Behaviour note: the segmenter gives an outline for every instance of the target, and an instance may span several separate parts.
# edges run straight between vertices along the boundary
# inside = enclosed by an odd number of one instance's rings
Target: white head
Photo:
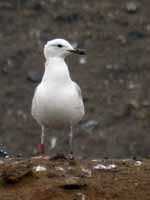
[[[77,49],[73,48],[71,44],[67,41],[63,39],[54,39],[52,40],[47,42],[45,46],[44,47],[44,55],[46,59],[50,58],[51,57],[60,57],[64,58],[71,53],[85,54],[84,53],[84,51],[82,50]]]

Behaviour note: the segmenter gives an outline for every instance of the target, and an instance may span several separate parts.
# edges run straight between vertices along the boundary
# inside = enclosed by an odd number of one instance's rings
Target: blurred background
[[[86,115],[82,122],[75,128],[74,145],[75,154],[88,157],[132,157],[139,156],[148,157],[150,153],[150,43],[150,12],[149,10],[150,2],[146,0],[133,1],[111,0],[75,0],[1,0],[0,3],[0,147],[6,150],[11,154],[16,155],[35,155],[38,151],[41,130],[30,114],[31,103],[35,88],[41,79],[44,69],[44,64],[43,47],[46,41],[55,38],[63,38],[69,41],[74,45],[86,49],[86,56],[69,56],[66,61],[70,67],[70,72],[73,80],[77,81],[80,85],[85,103]],[[53,154],[67,150],[67,131],[60,132],[53,130],[47,130],[46,136],[47,148],[47,154]]]

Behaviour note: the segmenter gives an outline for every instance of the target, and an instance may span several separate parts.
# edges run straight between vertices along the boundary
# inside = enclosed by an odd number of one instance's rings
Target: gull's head
[[[84,54],[84,51],[73,47],[69,42],[63,39],[54,39],[52,40],[47,42],[44,47],[44,54],[46,59],[53,57],[59,57],[64,58],[71,53]]]

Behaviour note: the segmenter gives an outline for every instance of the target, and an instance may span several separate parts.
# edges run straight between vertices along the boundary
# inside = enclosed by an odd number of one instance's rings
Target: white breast
[[[79,95],[72,81],[69,85],[65,85],[59,88],[51,87],[45,87],[43,83],[40,84],[37,89],[34,96],[32,104],[32,114],[35,119],[41,124],[44,124],[51,127],[58,127],[67,126],[73,124],[75,124],[80,121],[84,114],[84,106],[82,100]]]
[[[79,121],[80,121],[84,114],[84,107],[81,95],[79,94],[79,90],[76,84],[71,80],[67,65],[66,64],[63,59],[59,58],[54,58],[47,62],[44,75],[42,79],[42,81],[37,88],[34,95],[32,103],[32,114],[39,124],[44,124],[53,127],[69,126],[75,124]]]

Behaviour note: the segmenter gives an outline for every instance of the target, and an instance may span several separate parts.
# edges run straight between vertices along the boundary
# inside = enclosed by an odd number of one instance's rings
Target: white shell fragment
[[[54,168],[58,171],[65,171],[65,169],[63,167],[59,166],[58,166]]]
[[[103,164],[98,164],[96,165],[92,168],[97,169],[103,169],[108,170],[116,168],[116,165],[114,164],[105,165]]]
[[[141,166],[142,165],[142,161],[136,161],[134,165],[137,166]]]
[[[33,171],[34,170],[37,172],[46,171],[48,169],[46,167],[42,166],[38,165],[40,166],[33,167]]]
[[[77,195],[76,193],[77,197],[81,197],[81,200],[85,200],[86,196],[85,194],[81,193],[77,193]]]
[[[90,178],[91,176],[92,178],[92,171],[88,169],[84,168],[82,168],[82,172],[85,173],[86,177]]]

